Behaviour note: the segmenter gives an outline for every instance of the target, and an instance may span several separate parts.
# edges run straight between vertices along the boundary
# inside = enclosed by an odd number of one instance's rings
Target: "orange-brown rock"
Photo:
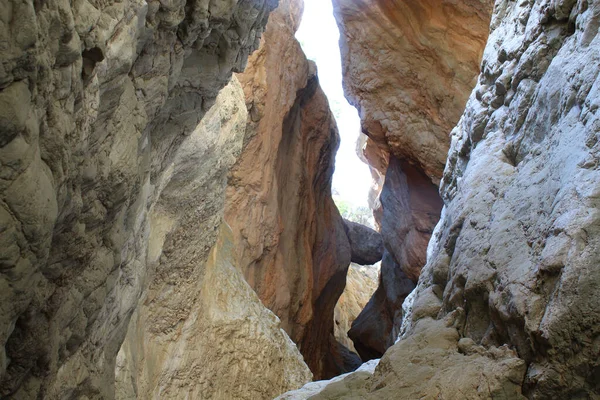
[[[383,258],[381,270],[380,285],[371,300],[354,322],[348,334],[363,360],[380,358],[388,347],[393,344],[398,334],[402,319],[402,304],[418,280],[422,266],[426,264],[426,251],[433,230],[440,216],[442,201],[437,192],[437,188],[423,172],[406,162],[400,162],[392,155],[381,194],[381,227],[386,249]]]
[[[407,294],[405,289],[417,281],[426,259],[426,248],[432,231],[439,218],[442,203],[439,197],[437,187],[441,179],[450,143],[450,131],[458,121],[477,76],[487,36],[493,0],[448,1],[366,0],[333,0],[335,14],[341,34],[340,44],[342,55],[345,95],[359,111],[363,133],[369,137],[362,139],[357,149],[370,165],[377,190],[384,184],[377,200],[372,192],[370,203],[385,243],[388,261],[383,263],[380,287],[364,312],[356,320],[350,335],[360,353],[367,358],[378,357],[395,339],[402,316],[402,303]]]
[[[389,165],[380,197],[382,208],[382,234],[386,248],[391,254],[394,260],[411,280],[415,282],[419,279],[421,267],[426,263],[426,250],[434,228],[439,218],[443,203],[438,194],[438,189],[420,169],[406,162],[401,162],[392,156]]]
[[[331,198],[331,181],[335,153],[339,140],[337,129],[326,98],[319,85],[314,64],[307,60],[294,36],[301,14],[301,1],[285,0],[271,16],[260,49],[250,57],[246,71],[238,76],[244,88],[249,115],[244,151],[230,175],[225,218],[234,231],[238,266],[263,303],[279,317],[285,330],[298,345],[307,363],[317,379],[334,376],[346,370],[345,354],[335,340],[333,334],[333,315],[335,305],[344,288],[351,253],[341,217]]]
[[[368,0],[333,0],[334,10],[340,31],[345,94],[351,103],[357,107],[361,117],[363,130],[370,138],[366,147],[378,147],[393,154],[399,159],[406,159],[420,166],[436,183],[441,178],[449,145],[449,133],[460,117],[479,70],[479,66],[487,36],[493,0],[450,1]],[[386,167],[374,159],[371,165],[376,168]],[[378,153],[370,149],[367,154]]]

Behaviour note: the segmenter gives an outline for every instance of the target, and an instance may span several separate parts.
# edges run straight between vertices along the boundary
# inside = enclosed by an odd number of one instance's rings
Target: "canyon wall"
[[[192,134],[234,71],[243,71],[247,56],[258,46],[261,33],[275,2],[262,0],[177,2],[141,1],[54,0],[48,1],[10,1],[1,7],[0,37],[2,56],[0,72],[0,161],[3,169],[0,184],[0,258],[0,397],[5,398],[114,398],[115,360],[132,315],[147,283],[173,288],[188,282],[198,266],[206,260],[219,232],[224,184],[223,173],[243,140],[238,140],[223,160],[213,157],[198,160],[201,175],[191,188],[184,185],[191,172],[173,170],[176,158],[224,146],[217,137],[199,139]],[[147,258],[159,258],[163,239],[168,244],[164,256],[168,264],[177,240],[196,233],[201,245],[183,252],[182,261],[173,271],[157,268],[156,279]],[[156,328],[178,329],[181,315],[190,312],[186,305],[179,305],[172,314],[169,307],[156,309]],[[163,215],[159,204],[170,204],[196,215],[180,215],[182,226]],[[180,196],[185,193],[204,196],[203,206],[192,210]],[[203,222],[202,229],[180,230],[194,218]],[[198,148],[178,153],[183,141],[195,140]],[[170,228],[179,228],[177,236],[162,237]],[[168,297],[168,289],[159,292]]]
[[[379,193],[372,193],[370,202],[382,234],[387,254],[382,264],[381,285],[365,310],[354,323],[350,335],[363,359],[378,358],[394,342],[400,327],[403,301],[417,281],[426,257],[426,248],[439,217],[442,204],[437,192],[450,143],[449,133],[459,119],[470,92],[475,84],[481,58],[487,38],[492,4],[491,0],[448,1],[358,0],[343,1],[333,0],[334,12],[340,30],[344,91],[349,101],[358,109],[364,135],[357,149],[370,166]]]
[[[391,156],[380,197],[381,232],[385,246],[381,267],[380,283],[373,297],[352,325],[348,336],[355,342],[355,346],[363,360],[380,358],[388,347],[395,343],[403,318],[402,304],[408,295],[414,288],[426,259],[427,246],[442,207],[442,201],[438,195],[437,188],[422,172],[405,161],[401,162]]]
[[[154,398],[269,399],[288,389],[298,387],[310,380],[312,376],[295,345],[281,329],[277,317],[264,307],[236,267],[233,234],[228,226],[222,222],[227,174],[241,152],[248,117],[243,90],[234,76],[231,83],[219,93],[216,102],[190,136],[186,137],[164,175],[166,184],[150,215],[151,222],[149,237],[148,264],[154,266],[154,273],[131,320],[125,341],[118,354],[116,374],[117,399]],[[214,233],[220,234],[206,261],[204,254]]]
[[[423,272],[413,308],[413,320],[438,313],[433,304],[439,305],[439,315],[460,311],[465,314],[458,327],[461,335],[485,346],[510,345],[527,366],[522,377],[522,391],[528,398],[592,398],[599,395],[600,302],[596,295],[600,278],[600,185],[599,158],[600,140],[600,1],[579,1],[497,2],[491,27],[492,31],[482,62],[482,72],[461,120],[452,133],[452,143],[441,187],[445,210],[431,246],[431,255]]]
[[[493,2],[489,0],[447,1],[430,0],[415,2],[400,0],[333,0],[334,12],[340,31],[340,46],[342,55],[344,91],[349,102],[358,109],[363,131],[368,137],[366,154],[372,166],[385,175],[388,152],[419,167],[437,184],[443,171],[449,145],[448,134],[459,118],[479,72],[479,65],[487,37],[491,10]]]
[[[386,352],[373,374],[353,374],[326,387],[315,398],[392,398],[522,398],[539,399],[599,397],[600,303],[597,295],[600,278],[600,169],[600,0],[515,2],[502,0],[496,3],[478,82],[469,99],[464,114],[452,132],[449,157],[440,187],[445,206],[428,249],[428,257],[408,311],[408,320],[401,340]]]
[[[316,379],[334,376],[359,364],[359,360],[335,341],[333,320],[335,305],[344,288],[351,252],[343,221],[331,198],[331,182],[335,154],[339,141],[336,125],[325,96],[319,86],[314,63],[307,60],[294,36],[300,20],[302,2],[285,0],[272,15],[259,50],[250,57],[247,70],[238,76],[244,88],[249,115],[244,151],[230,174],[227,195],[226,220],[234,232],[236,263],[263,303],[279,317],[285,330],[298,346]]]

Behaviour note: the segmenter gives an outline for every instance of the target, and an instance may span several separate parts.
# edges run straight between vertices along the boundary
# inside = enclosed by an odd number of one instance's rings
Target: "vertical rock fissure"
[[[427,247],[435,226],[439,220],[442,204],[437,188],[420,168],[416,167],[405,161],[400,161],[391,156],[380,196],[381,206],[377,220],[380,226],[385,248],[382,259],[379,286],[365,308],[356,319],[348,333],[363,361],[381,357],[387,348],[396,341],[401,327],[403,318],[402,305],[404,301],[414,288],[418,280],[421,268],[425,265]]]
[[[335,153],[339,145],[338,130],[326,97],[321,88],[315,64],[307,60],[295,36],[302,10],[302,1],[282,0],[278,8],[271,16],[259,50],[250,57],[247,70],[238,76],[246,93],[246,103],[250,111],[243,153],[231,172],[227,196],[225,218],[234,232],[238,266],[263,303],[281,319],[282,327],[297,345],[316,379],[328,378],[353,369],[359,362],[357,355],[353,359],[334,338],[333,318],[335,305],[345,285],[345,276],[352,257],[342,219],[332,199],[331,190]]]
[[[596,0],[547,0],[519,2],[498,0],[495,4],[480,72],[460,119],[446,119],[453,124],[443,177],[438,171],[426,176],[439,179],[444,208],[427,250],[427,259],[414,292],[402,339],[387,350],[374,371],[357,373],[314,389],[306,386],[296,393],[310,392],[311,399],[346,398],[509,398],[514,399],[597,398],[600,393],[599,381],[600,305],[597,291],[600,280],[599,143],[600,65],[600,2]],[[387,23],[384,16],[396,7],[403,10],[391,20],[400,21],[421,8],[428,11],[431,2],[423,1],[412,8],[403,1],[336,0],[340,25],[346,32],[348,91],[358,107],[373,145],[382,145],[384,156],[389,149],[398,160],[411,146],[393,149],[402,140],[418,146],[420,129],[403,129],[420,121],[410,109],[411,103],[392,108],[413,95],[400,79],[396,87],[371,74],[359,64],[374,65],[384,79],[382,64],[394,48],[382,49],[375,40],[365,46],[383,25],[402,49],[405,34],[394,35],[394,27],[412,29],[424,47],[436,42],[426,18],[463,6],[458,19],[470,15],[470,6],[488,16],[492,3],[483,1],[445,2],[415,23]],[[443,80],[435,81],[436,63],[418,81],[440,88]],[[388,70],[406,74],[401,61],[387,64]],[[377,101],[377,90],[388,90],[387,102]],[[464,100],[469,90],[446,91]],[[371,25],[363,23],[373,11],[379,18]],[[393,6],[378,15],[377,2]],[[462,28],[475,29],[483,24],[464,23]],[[471,32],[456,30],[469,43]],[[383,153],[367,147],[373,158]],[[418,53],[404,59],[418,62]],[[453,36],[452,29],[437,39]],[[463,56],[465,52],[454,51],[449,54]],[[394,99],[392,90],[404,95]]]
[[[426,260],[427,248],[435,226],[439,220],[443,204],[438,189],[449,146],[449,133],[461,114],[477,74],[487,35],[492,6],[492,1],[446,2],[442,4],[426,1],[417,5],[403,1],[358,0],[344,1],[333,0],[334,12],[339,27],[346,98],[360,111],[362,131],[367,137],[358,150],[370,165],[375,182],[374,214],[385,244],[378,290],[352,325],[349,334],[363,360],[378,358],[396,341],[401,328],[403,316],[402,303],[415,287]]]
[[[350,242],[352,262],[344,279],[337,279],[341,282],[346,281],[346,287],[327,288],[327,308],[334,304],[334,337],[341,343],[331,345],[340,349],[340,355],[351,361],[351,370],[358,365],[359,358],[352,342],[348,337],[347,333],[352,323],[365,306],[376,285],[379,267],[370,265],[380,262],[383,251],[383,244],[380,234],[354,221],[373,227],[373,218],[368,207],[368,194],[371,183],[370,173],[367,165],[356,154],[357,135],[360,130],[360,122],[356,110],[348,103],[343,94],[341,63],[338,41],[339,33],[333,15],[331,3],[313,0],[305,1],[305,11],[302,23],[296,35],[308,57],[314,60],[318,66],[320,79],[336,121],[340,134],[340,144],[335,157],[335,169],[332,180],[335,200],[340,212],[345,219],[344,226]],[[340,363],[340,360],[333,359],[326,362]],[[340,297],[339,289],[344,289]],[[317,31],[314,26],[320,26]],[[327,309],[327,315],[332,310]]]

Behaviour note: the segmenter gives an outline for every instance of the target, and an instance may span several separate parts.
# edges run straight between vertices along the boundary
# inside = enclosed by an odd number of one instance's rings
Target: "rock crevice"
[[[474,85],[487,36],[492,6],[492,1],[434,2],[359,0],[343,1],[333,0],[334,11],[340,31],[344,89],[347,98],[359,111],[364,136],[357,147],[360,157],[368,162],[377,188],[371,195],[370,202],[385,245],[380,286],[364,311],[353,324],[350,335],[364,359],[379,358],[394,341],[399,331],[402,318],[402,303],[419,278],[421,268],[425,265],[427,244],[440,215],[442,204],[437,187],[442,176],[450,141],[449,132],[458,121],[469,94]]]
[[[282,1],[278,10],[272,15],[260,49],[251,56],[246,71],[238,76],[243,85],[250,114],[244,152],[231,172],[227,195],[226,220],[234,230],[238,264],[246,279],[257,293],[262,302],[280,318],[284,329],[296,343],[316,378],[331,377],[351,369],[359,360],[337,343],[334,336],[334,308],[344,288],[351,252],[343,221],[331,197],[331,182],[335,155],[339,142],[337,128],[326,98],[318,83],[316,65],[307,60],[294,36],[301,10],[296,2]]]
[[[480,74],[460,120],[452,131],[449,155],[440,186],[444,206],[427,251],[427,263],[423,268],[408,311],[406,328],[400,340],[387,350],[373,374],[351,374],[338,381],[320,385],[320,393],[311,398],[386,398],[397,397],[416,398],[444,396],[462,398],[598,398],[598,331],[600,316],[598,303],[600,216],[598,199],[600,176],[598,168],[600,80],[600,36],[598,20],[600,1],[544,1],[528,2],[496,1],[489,40],[485,49]]]

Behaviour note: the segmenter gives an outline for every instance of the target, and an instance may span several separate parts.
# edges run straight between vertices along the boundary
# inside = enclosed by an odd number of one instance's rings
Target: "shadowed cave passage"
[[[308,58],[315,60],[318,68],[319,80],[336,120],[340,136],[340,146],[337,152],[333,183],[334,199],[343,217],[382,230],[377,239],[382,244],[377,258],[369,260],[354,257],[346,281],[347,286],[335,309],[335,335],[337,340],[359,354],[363,361],[380,357],[396,340],[402,319],[402,304],[407,295],[413,290],[426,259],[426,248],[432,232],[439,218],[442,204],[437,187],[419,166],[381,153],[387,168],[380,172],[367,164],[366,145],[369,131],[360,125],[356,109],[348,103],[342,88],[342,65],[339,46],[339,32],[330,2],[306,0],[301,24],[296,36]],[[374,240],[366,234],[349,236],[352,251]],[[368,228],[364,226],[360,231],[366,232]]]
[[[443,204],[438,194],[438,189],[420,169],[406,162],[402,162],[392,157],[387,170],[382,191],[380,195],[381,206],[376,213],[377,221],[380,227],[385,248],[382,259],[378,287],[370,301],[353,323],[348,333],[363,361],[381,357],[387,348],[394,344],[398,336],[403,318],[402,303],[415,287],[421,271],[427,260],[427,248],[434,229],[439,219]]]

